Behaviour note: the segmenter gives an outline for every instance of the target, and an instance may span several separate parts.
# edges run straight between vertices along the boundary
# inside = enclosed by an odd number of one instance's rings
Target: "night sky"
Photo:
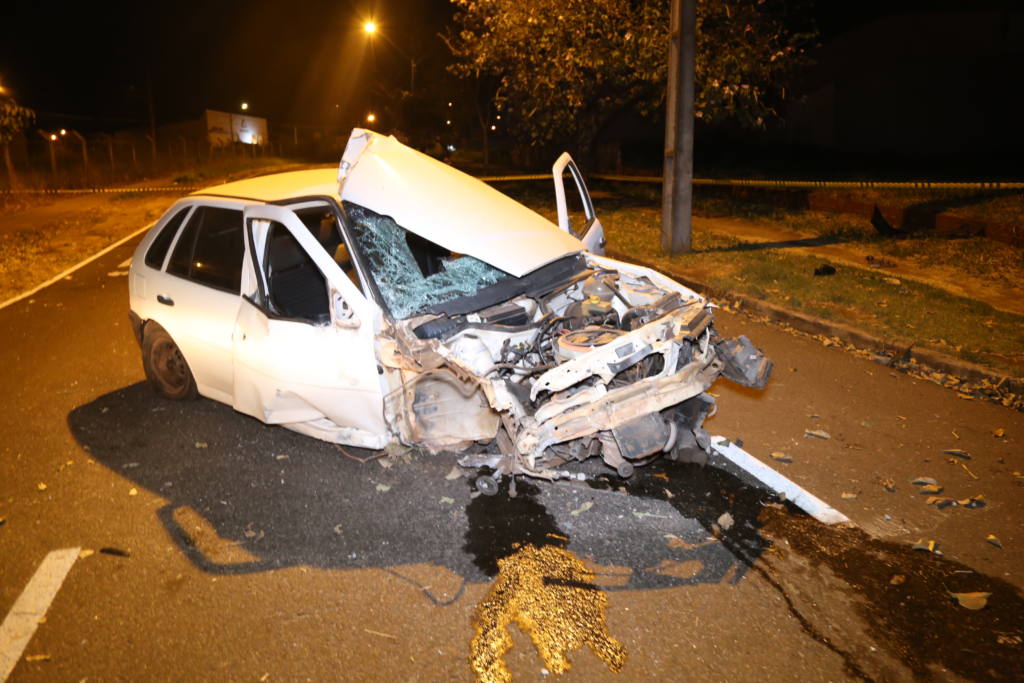
[[[416,3],[387,0],[359,4],[342,0],[219,0],[215,2],[180,0],[168,3],[109,2],[101,3],[49,3],[5,2],[0,13],[0,81],[22,105],[37,109],[40,121],[77,118],[75,126],[84,130],[141,126],[148,122],[147,77],[152,87],[157,118],[161,123],[196,118],[204,108],[237,111],[241,100],[250,102],[250,113],[292,123],[333,124],[347,111],[359,117],[378,92],[407,86],[409,62],[383,38],[390,38],[403,52],[422,61],[416,78],[427,79],[443,67],[443,44],[436,36],[452,13],[447,0],[429,0]],[[370,42],[360,27],[372,15],[383,33]],[[368,84],[377,83],[377,93]]]
[[[20,103],[36,110],[40,127],[70,124],[83,131],[114,130],[148,125],[147,82],[152,89],[157,120],[162,123],[194,119],[206,108],[237,112],[241,101],[250,102],[250,113],[281,123],[351,126],[380,102],[409,86],[409,61],[402,53],[418,59],[417,90],[439,94],[448,54],[437,34],[450,26],[453,9],[448,0],[235,0],[166,2],[34,3],[8,0],[0,5],[0,81]],[[1015,2],[932,0],[860,0],[856,2],[818,0],[814,12],[822,42],[886,14],[1018,6]],[[381,35],[370,40],[360,28],[371,16],[379,23]],[[871,54],[892,46],[864,46]],[[898,119],[898,112],[888,111],[889,118]]]

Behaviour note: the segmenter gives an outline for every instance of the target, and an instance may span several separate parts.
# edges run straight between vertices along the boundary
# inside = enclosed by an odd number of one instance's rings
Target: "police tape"
[[[191,192],[203,189],[197,186],[152,186],[150,187],[113,187],[79,188],[11,189],[0,189],[0,194],[33,194],[37,195],[116,194],[147,193]]]
[[[936,181],[836,181],[693,178],[693,184],[699,186],[717,186],[780,189],[871,189],[894,190],[1024,190],[1024,182],[1012,181],[954,181],[950,182]],[[143,187],[18,189],[0,189],[0,194],[25,194],[50,195],[159,193],[193,192],[203,189],[197,186],[149,186]],[[593,174],[589,178],[614,182],[627,182],[660,184],[664,179],[660,176]],[[551,174],[522,174],[512,175],[478,176],[478,180],[489,183],[551,180]]]

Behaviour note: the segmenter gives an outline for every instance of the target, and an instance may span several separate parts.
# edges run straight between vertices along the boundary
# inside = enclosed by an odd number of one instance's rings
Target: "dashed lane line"
[[[31,289],[6,300],[0,304],[0,310],[37,293],[49,286],[63,279],[79,269],[103,256],[150,229],[153,222],[110,245],[82,261],[72,266],[46,281]]]
[[[0,626],[0,683],[7,680],[23,653],[81,551],[78,547],[53,550],[45,558],[11,609],[4,621]]]

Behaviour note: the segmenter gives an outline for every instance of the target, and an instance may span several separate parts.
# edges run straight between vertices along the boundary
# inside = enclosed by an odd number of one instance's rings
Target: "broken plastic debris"
[[[773,452],[769,455],[772,459],[779,462],[790,463],[792,462],[792,458],[784,452]]]
[[[208,443],[204,441],[196,441],[194,445],[196,449],[204,449],[208,448]]]
[[[911,481],[912,484],[920,486],[929,485],[936,485],[939,483],[935,479],[927,477],[917,477]]]
[[[948,449],[943,451],[944,454],[950,455],[964,459],[971,459],[971,456],[965,451],[961,449]]]
[[[939,555],[943,554],[937,549],[938,545],[936,541],[928,539],[919,539],[912,547],[913,550],[925,551]]]
[[[725,512],[718,518],[717,522],[723,531],[728,531],[734,524],[734,520],[729,512]]]
[[[943,486],[936,484],[930,484],[924,485],[919,489],[919,494],[940,494],[943,490]]]
[[[949,497],[929,496],[926,500],[926,504],[930,505],[934,505],[939,508],[942,508],[957,504],[957,501]]]
[[[38,490],[40,491],[44,491],[47,489],[47,485],[44,483],[40,482],[37,486]]]
[[[880,482],[884,489],[889,492],[894,492],[896,487],[895,488],[895,483],[893,479],[885,479]]]
[[[51,659],[51,655],[47,654],[37,654],[35,655],[28,655],[25,657],[25,661],[28,662],[49,661]]]
[[[985,506],[984,496],[980,494],[964,499],[960,499],[956,501],[959,506],[969,508],[979,508]]]
[[[1003,547],[1001,542],[994,534],[987,535],[985,540],[990,544],[1000,549],[1004,548]]]
[[[984,608],[987,604],[988,599],[992,594],[988,592],[977,592],[955,593],[950,592],[949,595],[957,601],[964,608],[972,610],[979,610]]]
[[[463,476],[462,470],[457,466],[453,466],[449,473],[445,477],[445,479],[450,481],[458,479]]]
[[[439,501],[440,504],[445,504],[449,505],[454,504],[455,500],[453,498],[445,496],[446,497],[441,497]]]
[[[376,491],[379,492],[386,492],[390,490],[391,486],[381,483],[376,485]]]
[[[889,583],[892,585],[902,585],[906,580],[906,576],[902,574],[896,574],[891,577]]]
[[[822,430],[805,430],[805,436],[826,440],[830,439],[831,437],[826,431]]]
[[[593,505],[593,501],[586,501],[577,508],[571,511],[570,514],[573,516],[578,516],[584,512],[588,511]]]
[[[992,433],[994,437],[1000,438],[1004,436],[1005,434],[1005,429],[1001,428],[996,428]]]
[[[841,498],[845,500],[848,500],[857,498],[858,493],[850,492],[842,492],[841,494]]]

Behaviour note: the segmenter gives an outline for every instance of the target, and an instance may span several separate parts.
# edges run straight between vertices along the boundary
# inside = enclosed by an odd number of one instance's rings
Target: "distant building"
[[[213,147],[222,147],[237,142],[245,144],[265,145],[268,141],[268,127],[266,119],[245,114],[236,114],[207,109],[203,113],[202,121],[205,126],[207,141]]]

